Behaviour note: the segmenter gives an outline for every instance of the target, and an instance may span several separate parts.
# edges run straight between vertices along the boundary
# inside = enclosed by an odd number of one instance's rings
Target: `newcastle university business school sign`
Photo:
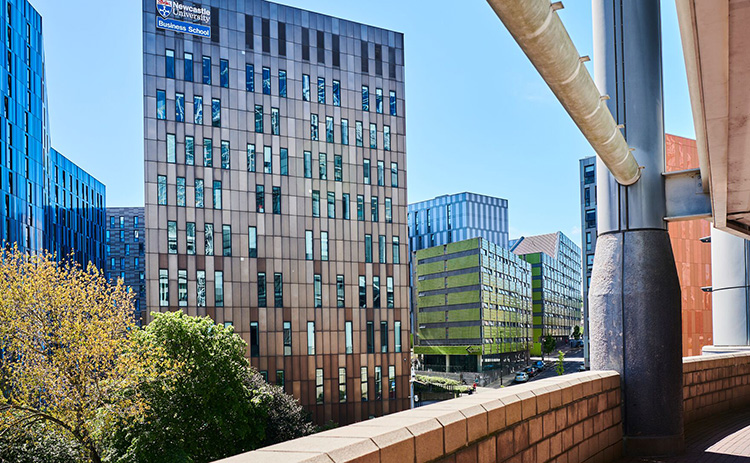
[[[185,5],[175,0],[156,0],[157,13],[156,22],[157,28],[179,32],[207,38],[211,38],[211,13],[210,9]]]

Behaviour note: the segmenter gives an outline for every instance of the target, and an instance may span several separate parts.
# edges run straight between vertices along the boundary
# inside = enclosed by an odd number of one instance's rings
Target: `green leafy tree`
[[[556,342],[554,338],[548,335],[543,339],[542,346],[542,358],[543,360],[545,354],[551,353],[555,348],[556,346]]]
[[[572,335],[575,340],[579,340],[580,339],[582,334],[581,331],[580,326],[576,325],[574,327]]]
[[[19,426],[9,431],[0,438],[0,462],[25,463],[68,463],[86,461],[86,453],[79,443],[72,439],[55,425],[41,421],[27,426]]]
[[[556,371],[558,375],[563,375],[564,373],[564,361],[565,355],[563,351],[559,350],[558,353],[558,358],[556,366]]]

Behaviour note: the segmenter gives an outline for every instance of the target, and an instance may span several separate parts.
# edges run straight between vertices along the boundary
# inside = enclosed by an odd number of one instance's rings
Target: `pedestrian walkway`
[[[630,458],[621,460],[620,463],[743,463],[750,463],[750,409],[724,414],[698,421],[688,426],[685,433],[686,441],[686,451],[684,455],[666,458]]]

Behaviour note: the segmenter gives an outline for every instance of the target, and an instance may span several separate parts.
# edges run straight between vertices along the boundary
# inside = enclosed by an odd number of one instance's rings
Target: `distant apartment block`
[[[482,238],[474,238],[453,243],[431,247],[417,251],[415,257],[415,272],[418,330],[418,344],[414,348],[415,354],[423,355],[424,368],[440,371],[465,371],[474,372],[515,365],[527,361],[531,338],[531,284],[531,265],[505,248]]]
[[[511,243],[511,250],[531,264],[533,311],[533,342],[531,350],[533,355],[541,355],[541,345],[543,338],[550,336],[558,341],[564,341],[571,335],[575,326],[582,327],[581,266],[581,250],[576,244],[561,232],[519,238]]]
[[[145,258],[144,207],[112,207],[106,209],[106,248],[107,252],[106,267],[107,277],[113,281],[120,279],[134,291],[134,314],[137,324],[141,327],[145,322],[146,308]],[[179,289],[185,292],[186,286],[184,281]]]

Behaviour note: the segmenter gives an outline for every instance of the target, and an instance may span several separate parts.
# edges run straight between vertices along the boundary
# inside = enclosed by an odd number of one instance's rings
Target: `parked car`
[[[539,360],[534,363],[534,365],[537,369],[537,370],[541,371],[545,368],[545,364],[543,361]]]
[[[515,376],[514,381],[514,382],[519,383],[523,383],[528,382],[529,378],[528,374],[524,371],[518,371]]]
[[[578,370],[579,372],[583,372],[589,370],[586,368],[584,363],[581,363]]]
[[[524,370],[530,378],[535,376],[537,372],[536,368],[532,366],[529,366],[524,369]]]
[[[569,343],[571,348],[576,348],[583,347],[583,339],[578,339],[570,338]]]

